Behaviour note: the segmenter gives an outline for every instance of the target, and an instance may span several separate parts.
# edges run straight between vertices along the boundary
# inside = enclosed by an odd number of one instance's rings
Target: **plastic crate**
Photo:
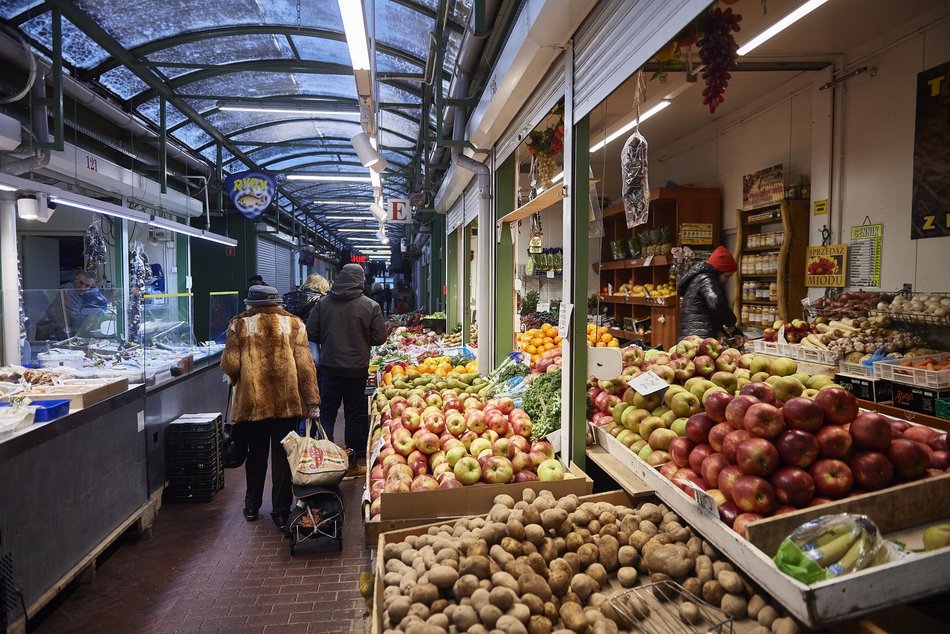
[[[839,369],[842,374],[872,378],[874,378],[874,372],[873,365],[869,365],[859,362],[851,362],[843,360],[839,360]]]
[[[216,420],[208,421],[196,421],[179,419],[169,423],[168,433],[182,433],[209,432],[213,433],[218,428],[218,423]]]
[[[787,357],[794,359],[801,359],[799,352],[801,346],[797,344],[782,343],[780,342],[777,344],[778,348],[778,354]]]
[[[798,359],[803,361],[826,365],[835,365],[838,360],[838,354],[829,350],[820,350],[806,347],[796,344],[798,347]]]
[[[758,339],[753,342],[753,352],[760,354],[765,354],[777,356],[782,356],[779,351],[779,344],[775,342],[766,341],[762,339]]]
[[[35,409],[34,423],[38,423],[47,422],[59,418],[68,414],[70,401],[69,399],[58,399],[54,400],[31,400],[30,407]],[[0,407],[10,407],[11,403],[0,403]]]
[[[938,399],[936,402],[935,413],[936,417],[945,420],[950,420],[950,399]]]
[[[917,362],[928,358],[938,361],[944,361],[950,358],[950,352],[936,355],[929,355],[925,357],[908,357],[898,360],[884,360],[873,365],[875,377],[906,384],[938,390],[950,389],[950,369],[942,370],[930,370],[904,366],[900,364],[905,361]]]

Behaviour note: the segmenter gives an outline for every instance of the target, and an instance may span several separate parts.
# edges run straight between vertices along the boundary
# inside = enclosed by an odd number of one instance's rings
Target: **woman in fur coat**
[[[232,422],[238,424],[248,443],[249,450],[245,465],[247,486],[245,498],[244,516],[247,521],[256,521],[262,502],[269,446],[271,458],[272,488],[272,518],[277,527],[284,527],[289,516],[292,499],[290,468],[281,442],[303,417],[319,417],[320,400],[315,367],[308,343],[306,328],[302,320],[281,308],[281,300],[276,289],[268,286],[255,285],[249,288],[245,303],[247,310],[233,318],[227,330],[226,344],[221,360],[221,368],[234,388],[231,415]]]

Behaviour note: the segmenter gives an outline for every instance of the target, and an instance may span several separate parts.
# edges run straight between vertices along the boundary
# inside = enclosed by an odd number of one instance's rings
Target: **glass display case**
[[[227,329],[231,319],[240,312],[238,291],[219,291],[209,293],[209,324],[208,345],[215,344],[223,346],[225,342]]]
[[[144,365],[148,383],[157,384],[169,378],[187,374],[194,369],[194,362],[197,355],[197,343],[193,330],[193,296],[189,293],[143,294],[141,324],[144,353]]]

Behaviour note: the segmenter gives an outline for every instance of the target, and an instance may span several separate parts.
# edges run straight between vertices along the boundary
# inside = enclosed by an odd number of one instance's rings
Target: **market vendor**
[[[721,336],[736,337],[742,334],[737,325],[737,319],[726,298],[725,287],[731,277],[738,269],[737,263],[731,253],[724,246],[718,246],[706,261],[697,261],[682,275],[677,285],[681,309],[679,335],[680,339],[690,335],[718,338]]]
[[[67,321],[73,331],[80,331],[85,322],[91,317],[99,317],[108,307],[108,301],[97,287],[97,280],[93,274],[83,271],[78,274],[73,280],[72,287],[65,290],[63,300]]]

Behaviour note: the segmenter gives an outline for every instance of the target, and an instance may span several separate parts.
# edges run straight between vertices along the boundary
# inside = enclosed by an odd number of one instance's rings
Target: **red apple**
[[[535,469],[541,464],[550,458],[544,452],[537,450],[532,449],[528,454],[532,461],[534,465]]]
[[[725,410],[726,420],[729,425],[734,429],[743,429],[743,420],[748,409],[753,405],[760,402],[758,399],[750,395],[746,394],[735,397],[727,406]]]
[[[934,469],[944,470],[950,467],[950,452],[941,450],[933,450],[930,454],[930,467]]]
[[[487,423],[485,419],[485,415],[483,411],[476,409],[467,410],[465,417],[467,429],[477,434],[480,434],[487,430]]]
[[[499,411],[506,416],[512,412],[515,408],[515,404],[512,398],[506,397],[502,397],[498,399],[497,407]]]
[[[826,458],[834,458],[838,459],[843,458],[847,455],[851,447],[852,439],[847,430],[839,426],[832,425],[823,427],[819,429],[815,436],[819,443],[820,448],[819,452],[821,457]]]
[[[815,435],[800,429],[791,429],[782,433],[776,442],[776,447],[785,465],[807,469],[817,459],[820,451],[820,444]]]
[[[442,479],[439,485],[439,489],[444,490],[454,489],[461,488],[464,486],[459,480],[454,477]]]
[[[815,492],[815,484],[813,478],[803,469],[795,467],[782,467],[771,476],[770,481],[774,488],[777,501],[784,505],[790,505],[794,507],[804,507],[811,501]]]
[[[717,484],[719,488],[728,499],[732,500],[732,490],[735,483],[738,479],[744,475],[740,468],[735,465],[728,465],[720,470]]]
[[[891,427],[888,418],[876,412],[865,412],[858,415],[851,423],[849,429],[855,448],[876,452],[885,451],[893,438]]]
[[[518,435],[513,435],[510,439],[511,443],[520,451],[527,453],[530,451],[530,444],[526,438],[522,436]]]
[[[903,438],[892,440],[887,450],[887,456],[893,465],[897,476],[904,479],[916,479],[923,475],[930,465],[930,458],[927,446],[916,441],[907,439],[908,429]]]
[[[713,359],[705,355],[696,357],[692,362],[694,366],[696,375],[709,378],[716,370],[716,365]]]
[[[934,451],[950,451],[950,445],[948,445],[948,436],[947,432],[940,432],[930,438],[927,442],[928,446]]]
[[[497,456],[491,456],[482,466],[482,478],[486,483],[495,484],[502,484],[511,481],[514,474],[512,465],[509,459]]]
[[[785,425],[781,411],[773,405],[763,402],[754,404],[749,407],[743,419],[743,426],[752,436],[767,439],[777,438],[784,429]]]
[[[385,482],[383,491],[387,493],[398,493],[409,492],[411,489],[412,478],[410,476],[400,472],[387,476]]]
[[[508,432],[509,426],[509,421],[506,415],[499,410],[495,409],[485,415],[486,423],[489,429],[496,432],[499,436],[503,436]]]
[[[672,481],[673,477],[680,468],[674,461],[670,461],[661,465],[658,469],[661,475],[667,479]]]
[[[533,451],[540,451],[545,454],[549,458],[553,458],[555,453],[554,450],[553,445],[549,442],[545,440],[533,442],[530,449]]]
[[[699,472],[701,471],[701,466],[706,457],[714,453],[710,445],[706,444],[699,444],[690,452],[689,461],[689,465],[694,471]]]
[[[744,538],[747,538],[747,524],[763,519],[763,515],[757,513],[747,512],[738,515],[735,519],[732,527],[738,534]]]
[[[724,422],[716,425],[709,431],[709,444],[715,452],[722,452],[724,438],[729,433],[735,429],[728,423]]]
[[[726,416],[725,411],[729,404],[734,398],[734,396],[724,391],[716,391],[709,394],[704,404],[705,411],[706,415],[716,423],[726,422]]]
[[[771,484],[763,478],[755,476],[743,475],[736,480],[732,488],[732,498],[739,510],[745,513],[757,513],[764,516],[772,512],[776,506],[775,492]]]
[[[668,450],[672,457],[674,463],[681,467],[687,467],[689,464],[689,458],[692,451],[696,446],[696,443],[686,437],[676,437],[671,440],[669,446]]]
[[[690,416],[686,423],[685,430],[687,438],[696,444],[700,444],[708,442],[709,434],[710,431],[716,423],[712,418],[705,413],[700,412]]]
[[[736,451],[736,463],[745,474],[763,477],[767,476],[778,468],[780,460],[778,451],[772,443],[764,438],[749,438],[738,445]]]
[[[672,482],[692,498],[694,496],[692,487],[685,482],[691,483],[705,491],[709,486],[705,480],[691,469],[687,468],[681,468],[673,475]]]
[[[720,473],[725,467],[729,466],[729,462],[723,454],[719,453],[713,453],[708,456],[702,461],[700,473],[705,480],[712,485],[718,487]]]
[[[883,453],[876,451],[857,452],[849,461],[855,485],[863,490],[872,491],[884,488],[890,485],[894,478],[894,467]]]
[[[739,444],[752,437],[749,433],[743,429],[738,429],[728,433],[723,440],[722,447],[722,452],[731,464],[737,464],[736,452]]]
[[[524,470],[519,472],[514,475],[514,481],[518,483],[527,482],[538,481],[538,476],[534,471],[528,470]]]
[[[720,518],[727,526],[732,527],[736,518],[740,514],[738,508],[734,502],[730,500],[719,506],[718,509]]]
[[[441,445],[438,436],[431,432],[425,431],[416,438],[415,443],[416,449],[427,455],[435,453],[440,450]]]
[[[525,414],[525,417],[512,420],[510,426],[512,431],[517,437],[525,439],[529,438],[533,430],[533,422]]]
[[[653,467],[658,467],[664,463],[672,461],[671,455],[666,450],[654,450],[647,458],[646,463]]]
[[[512,464],[512,467],[515,473],[525,470],[534,470],[535,466],[529,454],[526,452],[516,449],[510,459]]]
[[[826,423],[838,425],[843,425],[853,421],[858,414],[858,403],[856,397],[850,392],[841,388],[827,388],[819,391],[815,398],[815,402],[824,410]]]
[[[815,482],[816,492],[821,496],[837,499],[845,496],[851,489],[853,485],[853,475],[849,466],[840,460],[830,459],[822,459],[811,465],[810,474]]]
[[[478,481],[481,477],[481,466],[475,458],[470,456],[466,456],[459,459],[453,470],[455,477],[464,485],[471,485]]]
[[[814,507],[834,502],[835,501],[831,499],[826,497],[814,497],[807,507]]]
[[[902,437],[904,432],[911,426],[907,421],[900,420],[888,419],[892,429],[893,437],[896,438]]]
[[[418,475],[412,482],[410,486],[410,491],[416,491],[435,490],[439,488],[439,484],[432,476],[426,475]]]
[[[767,383],[760,381],[756,381],[745,384],[740,390],[740,396],[747,395],[754,397],[761,402],[773,405],[776,403],[776,397],[773,388]]]
[[[937,430],[921,425],[911,425],[903,432],[903,438],[915,441],[924,444],[928,444],[931,439],[940,434]]]
[[[785,514],[796,512],[801,509],[796,507],[788,505],[780,505],[773,513],[773,517]]]
[[[817,432],[822,426],[824,421],[824,410],[812,400],[804,397],[793,397],[783,404],[782,412],[786,427],[813,433]]]

